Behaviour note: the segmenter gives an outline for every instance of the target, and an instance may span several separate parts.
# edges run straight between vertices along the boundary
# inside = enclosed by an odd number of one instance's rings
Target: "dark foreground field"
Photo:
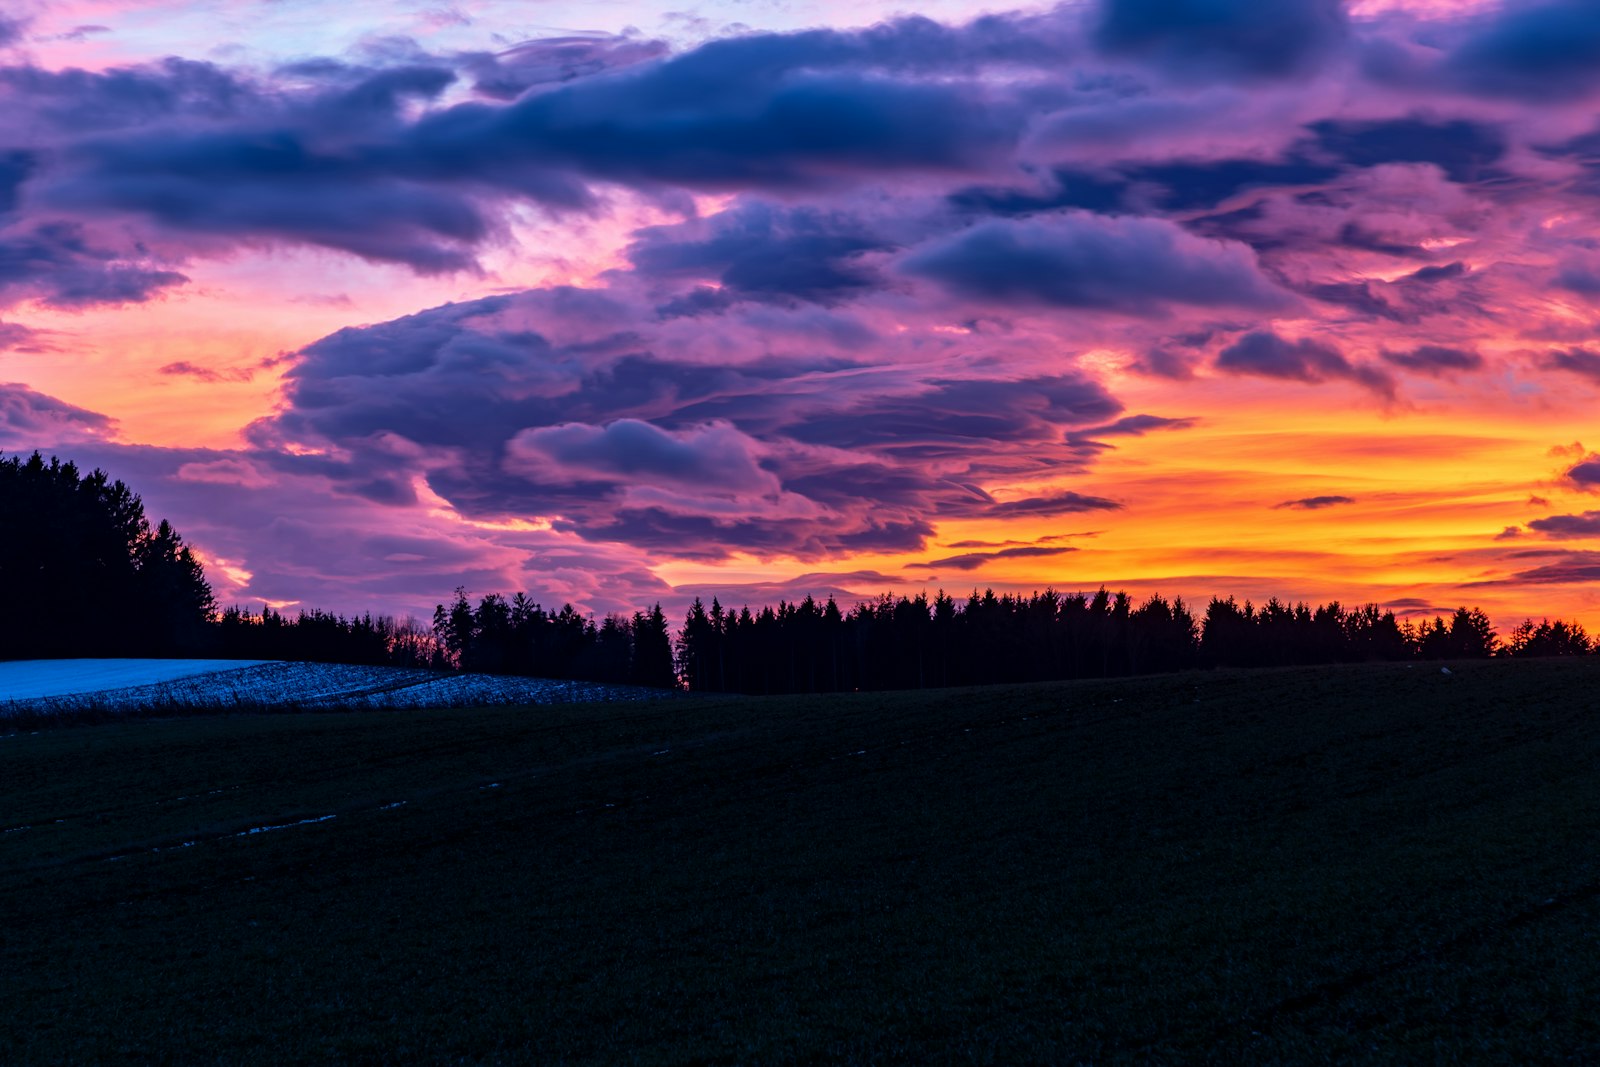
[[[1596,1062],[1600,1048],[1600,663],[1548,661],[1409,668],[1391,665],[870,696],[549,708],[240,716],[56,728],[0,741],[0,1062],[690,1063],[853,1062]]]

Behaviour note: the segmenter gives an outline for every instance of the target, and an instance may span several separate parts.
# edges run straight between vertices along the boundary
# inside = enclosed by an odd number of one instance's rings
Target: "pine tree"
[[[0,459],[0,620],[0,655],[12,658],[108,655],[173,655],[202,651],[211,639],[215,604],[199,561],[168,522],[163,520],[152,530],[138,495],[99,469],[83,476],[74,464],[34,453],[28,458]]]

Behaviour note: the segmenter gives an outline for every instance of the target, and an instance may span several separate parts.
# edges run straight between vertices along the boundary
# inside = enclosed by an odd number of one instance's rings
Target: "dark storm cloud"
[[[781,79],[798,70],[872,69],[897,74],[933,74],[972,71],[987,65],[1046,71],[1055,69],[1077,50],[1074,21],[1060,10],[1034,14],[1014,12],[981,16],[965,24],[949,25],[920,16],[897,17],[857,30],[814,29],[791,33],[753,33],[714,39],[663,64],[661,79],[650,84],[677,82],[673,101],[701,101],[730,84],[748,84]]]
[[[527,97],[503,108],[467,103],[423,118],[403,148],[436,170],[514,188],[519,174],[538,168],[561,167],[598,179],[637,184],[666,183],[706,189],[794,189],[835,184],[843,174],[879,174],[908,171],[970,170],[1010,149],[1021,127],[1021,113],[991,104],[987,94],[963,84],[898,80],[853,72],[799,73],[777,80],[739,80],[750,71],[706,72],[705,81],[677,70],[673,62]]]
[[[1403,369],[1432,376],[1438,376],[1456,372],[1476,371],[1484,366],[1483,357],[1475,351],[1438,345],[1421,345],[1409,351],[1399,352],[1386,350],[1381,354],[1384,360]]]
[[[1590,0],[1558,0],[1542,3],[1506,3],[1448,55],[1443,69],[1452,84],[1476,94],[1538,102],[1585,96],[1600,83],[1600,9]]]
[[[1121,168],[1120,172],[1159,207],[1169,211],[1185,211],[1213,207],[1245,191],[1268,187],[1317,185],[1337,177],[1342,171],[1338,166],[1292,157],[1281,162],[1246,159],[1229,159],[1204,162],[1182,161]]]
[[[859,31],[817,30],[786,34],[754,34],[714,40],[682,54],[524,96],[510,105],[462,104],[423,118],[399,150],[490,184],[526,168],[564,168],[596,179],[633,183],[669,183],[709,189],[794,189],[835,183],[848,174],[889,174],[908,171],[972,170],[1011,150],[1023,126],[1023,110],[1005,94],[963,78],[986,66],[1054,69],[1070,51],[1069,21],[1057,14],[988,16],[961,26],[947,26],[921,18],[903,18]]]
[[[1349,30],[1342,0],[1274,0],[1270,4],[1251,0],[1100,0],[1094,34],[1096,43],[1109,54],[1145,58],[1182,74],[1256,79],[1284,77],[1308,72],[1346,37]]]
[[[1273,506],[1274,510],[1284,509],[1317,510],[1329,507],[1356,503],[1355,499],[1350,497],[1338,495],[1322,495],[1281,502]]]
[[[993,561],[1006,559],[1051,557],[1077,551],[1076,548],[1065,546],[1019,546],[988,552],[967,553],[935,559],[915,565],[920,568],[950,567],[965,571],[973,570]]]
[[[41,206],[86,215],[127,214],[143,216],[179,234],[249,240],[263,238],[328,247],[376,261],[399,262],[428,274],[472,265],[471,248],[488,235],[490,226],[467,190],[435,178],[394,148],[408,122],[402,115],[409,101],[435,99],[455,77],[449,70],[416,64],[372,71],[335,64],[318,70],[312,90],[279,93],[209,65],[170,60],[157,66],[96,72],[9,68],[0,77],[15,94],[34,103],[35,113],[72,136],[54,155],[54,168],[35,179]],[[573,180],[553,177],[526,190],[557,203],[587,203],[587,196]]]
[[[1283,311],[1292,299],[1265,279],[1247,247],[1194,237],[1173,224],[1154,219],[1104,217],[1075,213],[1052,219],[989,221],[915,251],[900,264],[907,275],[931,279],[959,295],[996,304],[1096,309],[1137,315],[1158,312],[1167,303]]]
[[[53,207],[82,211],[115,211],[142,214],[176,231],[212,236],[265,237],[324,246],[371,260],[402,263],[423,274],[465,269],[474,262],[470,249],[489,233],[489,224],[471,200],[455,192],[389,176],[361,162],[322,154],[294,132],[259,133],[243,130],[99,141],[76,149],[84,171],[50,186],[47,194]]]
[[[876,275],[858,262],[862,253],[893,247],[889,241],[876,236],[860,220],[807,207],[784,208],[753,201],[703,220],[671,226],[648,227],[635,232],[626,253],[638,274],[647,278],[714,280],[721,284],[721,298],[715,311],[736,295],[762,299],[795,299],[829,303],[881,284]]]
[[[1110,165],[1097,173],[1056,167],[1048,179],[1032,187],[1000,186],[968,186],[948,195],[949,204],[960,210],[998,216],[1021,216],[1072,208],[1115,214],[1138,207],[1180,212],[1209,208],[1253,189],[1317,185],[1337,177],[1345,168],[1292,153],[1281,160],[1242,158],[1200,161],[1182,159],[1169,162]]]
[[[1056,167],[1048,180],[1033,188],[1002,186],[967,186],[948,195],[948,202],[959,210],[999,216],[1016,216],[1074,208],[1110,213],[1122,210],[1129,183],[1125,178]]]
[[[1439,167],[1453,182],[1468,182],[1501,174],[1493,166],[1504,158],[1507,150],[1506,135],[1495,125],[1463,119],[1436,121],[1423,118],[1406,118],[1387,120],[1323,120],[1310,124],[1314,150],[1350,165],[1365,168],[1394,163],[1428,163]]]
[[[1577,515],[1556,515],[1530,521],[1526,524],[1531,529],[1558,539],[1595,537],[1600,536],[1600,511],[1587,511]]]
[[[1307,338],[1291,341],[1269,331],[1252,331],[1221,351],[1214,365],[1223,372],[1314,383],[1335,379],[1351,380],[1384,395],[1391,395],[1395,384],[1386,374],[1375,368],[1353,364],[1332,346]]]

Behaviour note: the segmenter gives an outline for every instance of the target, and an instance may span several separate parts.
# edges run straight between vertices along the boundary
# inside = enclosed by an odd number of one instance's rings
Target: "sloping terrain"
[[[0,1062],[463,1063],[1236,1063],[1595,1062],[1600,1056],[1600,774],[1599,662],[1546,661],[1452,664],[1453,675],[1399,665],[1211,673],[1122,681],[842,697],[176,718],[0,733]]]
[[[430,707],[658,699],[669,694],[630,686],[478,674],[460,674],[392,667],[268,661],[110,659],[106,660],[47,660],[0,662],[0,722],[8,715],[70,715],[88,710],[116,713],[151,709],[327,708]]]
[[[0,703],[66,696],[79,696],[100,691],[132,689],[186,681],[200,675],[231,672],[252,666],[262,661],[175,659],[57,659],[44,660],[0,661]]]

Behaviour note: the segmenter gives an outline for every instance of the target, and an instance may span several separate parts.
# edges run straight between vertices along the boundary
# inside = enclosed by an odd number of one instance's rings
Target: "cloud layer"
[[[660,39],[612,30],[458,44],[375,32],[341,54],[234,63],[226,41],[195,55],[73,62],[85,40],[19,20],[0,21],[0,356],[19,368],[0,400],[5,448],[74,448],[152,480],[243,596],[381,604],[533,578],[602,609],[669,588],[661,573],[720,575],[744,566],[893,583],[933,567],[978,578],[1099,574],[1120,538],[1175,576],[1209,581],[1264,574],[1214,532],[1208,545],[1160,542],[1181,501],[1195,529],[1236,530],[1242,514],[1295,526],[1294,540],[1261,547],[1306,584],[1331,564],[1301,542],[1312,523],[1433,523],[1428,507],[1464,509],[1483,543],[1450,547],[1463,583],[1582,572],[1510,554],[1508,527],[1556,540],[1587,536],[1585,500],[1600,484],[1590,452],[1543,456],[1600,387],[1599,28],[1591,3],[1359,8],[1334,0],[1101,0],[938,21],[909,15],[866,26]],[[142,443],[138,392],[241,404],[235,437]],[[1515,441],[1528,457],[1457,468],[1454,454],[1395,427],[1438,417],[1434,441]],[[236,351],[166,343],[253,301],[257,332]],[[145,369],[124,407],[83,405],[77,381],[126,359]],[[1299,433],[1304,483],[1237,439]],[[1377,456],[1406,466],[1412,510],[1357,477]],[[297,272],[324,309],[313,330],[269,291]],[[1045,541],[1084,516],[1110,532],[1093,546]],[[1364,427],[1332,442],[1308,443],[1341,410]],[[120,355],[118,322],[157,334]],[[1541,493],[1572,514],[1523,514]],[[260,522],[216,518],[249,498]]]

